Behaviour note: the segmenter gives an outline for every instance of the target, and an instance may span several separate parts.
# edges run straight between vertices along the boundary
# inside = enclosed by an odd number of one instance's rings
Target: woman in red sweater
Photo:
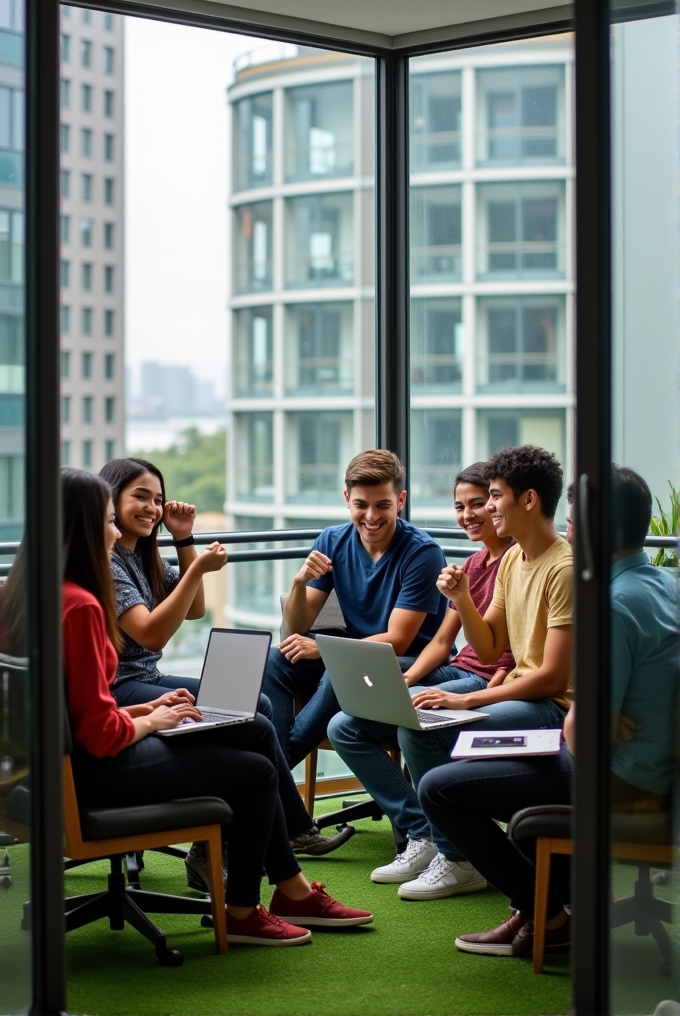
[[[170,705],[149,703],[119,709],[109,689],[116,677],[118,632],[109,557],[118,535],[109,486],[103,479],[80,470],[63,470],[64,545],[63,624],[64,672],[68,712],[74,739],[73,763],[78,795],[83,804],[142,805],[191,796],[219,796],[233,808],[233,823],[225,831],[229,852],[229,878],[226,886],[228,941],[277,946],[301,944],[312,937],[306,925],[344,926],[370,923],[371,913],[346,907],[329,897],[320,883],[308,884],[291,850],[278,791],[275,736],[271,723],[261,716],[238,729],[216,728],[172,740],[153,736],[156,731],[171,728],[188,718],[200,718],[200,712],[187,700]],[[262,868],[276,889],[268,912],[259,905]]]

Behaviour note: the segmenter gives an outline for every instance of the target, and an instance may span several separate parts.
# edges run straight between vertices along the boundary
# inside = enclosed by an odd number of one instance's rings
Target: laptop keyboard
[[[204,720],[210,722],[224,722],[226,721],[235,722],[240,718],[228,716],[223,713],[215,713],[201,708],[201,712]]]
[[[437,719],[430,710],[416,709],[417,718],[422,726],[433,727],[451,725],[452,722],[450,717],[445,716]]]

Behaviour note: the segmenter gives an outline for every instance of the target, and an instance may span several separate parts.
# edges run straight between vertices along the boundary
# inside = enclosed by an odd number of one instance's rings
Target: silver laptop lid
[[[271,642],[271,632],[257,630],[239,630],[212,628],[203,665],[196,706],[212,710],[223,710],[230,713],[254,716],[257,709]]]
[[[328,636],[317,635],[316,641],[338,701],[343,711],[351,715],[415,729],[421,729],[393,648],[390,644]]]

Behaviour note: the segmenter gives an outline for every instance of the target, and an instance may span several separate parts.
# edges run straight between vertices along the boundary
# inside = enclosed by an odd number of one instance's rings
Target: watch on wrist
[[[193,534],[184,539],[177,541],[173,540],[172,545],[176,548],[182,548],[194,545],[195,542]]]

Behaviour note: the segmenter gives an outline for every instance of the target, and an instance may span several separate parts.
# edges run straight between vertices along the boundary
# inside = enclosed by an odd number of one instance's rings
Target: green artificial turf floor
[[[197,917],[160,916],[158,920],[171,945],[183,950],[184,966],[174,969],[157,966],[151,945],[130,928],[112,933],[104,920],[71,933],[67,937],[69,1013],[91,1016],[196,1016],[203,1013],[236,1016],[469,1016],[565,1014],[570,1010],[569,958],[552,957],[543,976],[533,976],[530,960],[484,957],[458,953],[453,944],[456,933],[493,927],[507,916],[507,901],[494,890],[441,901],[410,903],[398,899],[395,886],[375,886],[368,878],[371,868],[392,858],[393,844],[389,823],[356,822],[357,834],[342,849],[324,858],[302,860],[307,877],[326,882],[330,891],[348,904],[372,908],[376,919],[372,926],[338,932],[315,931],[312,944],[287,950],[232,946],[226,956],[216,956],[212,931],[201,928]],[[28,935],[18,930],[21,905],[27,897],[26,847],[11,849],[14,886],[0,895],[0,1013],[20,1012],[27,1002]],[[617,934],[623,948],[617,970],[617,1013],[651,1013],[659,999],[672,996],[670,981],[658,977],[656,946],[621,929]],[[182,862],[147,851],[141,884],[150,890],[187,893]],[[67,893],[74,894],[101,889],[108,866],[99,861],[67,873]],[[272,891],[263,884],[264,904]],[[330,806],[322,801],[318,812]]]

